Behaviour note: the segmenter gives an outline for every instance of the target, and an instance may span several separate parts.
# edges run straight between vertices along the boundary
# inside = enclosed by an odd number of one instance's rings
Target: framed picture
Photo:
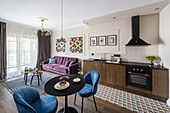
[[[83,37],[71,37],[70,40],[70,52],[73,53],[83,53]]]
[[[97,37],[95,35],[94,37],[90,37],[90,46],[97,46]]]
[[[105,46],[106,44],[106,36],[99,36],[98,39],[98,45],[101,46]]]
[[[117,45],[117,35],[108,35],[107,38],[107,45],[112,46],[113,46]]]

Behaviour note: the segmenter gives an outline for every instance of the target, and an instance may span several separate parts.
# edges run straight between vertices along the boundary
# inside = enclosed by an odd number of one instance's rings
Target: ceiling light
[[[49,20],[47,18],[41,17],[37,17],[42,20],[40,21],[42,22],[41,25],[41,35],[45,34],[44,33],[43,27],[43,23],[45,20]]]
[[[61,0],[61,40],[60,38],[59,42],[66,42],[63,37],[63,0]]]

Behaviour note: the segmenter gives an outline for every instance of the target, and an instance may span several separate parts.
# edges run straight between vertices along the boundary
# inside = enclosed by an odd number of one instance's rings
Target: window
[[[36,33],[35,35],[35,30],[28,28],[27,28],[20,26],[9,24],[7,26],[7,45],[6,43],[7,49],[7,78],[10,78],[14,76],[17,76],[21,75],[21,72],[26,66],[31,67],[35,67],[36,65],[37,57],[38,43],[38,39]]]

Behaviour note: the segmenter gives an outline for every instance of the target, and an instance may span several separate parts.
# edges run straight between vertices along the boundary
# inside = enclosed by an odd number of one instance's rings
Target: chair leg
[[[81,113],[83,113],[83,102],[84,98],[82,96],[82,102]]]
[[[94,95],[93,96],[94,104],[95,104],[96,112],[97,110],[98,112],[97,107]]]
[[[76,104],[76,97],[77,93],[75,93],[74,104],[75,106]]]

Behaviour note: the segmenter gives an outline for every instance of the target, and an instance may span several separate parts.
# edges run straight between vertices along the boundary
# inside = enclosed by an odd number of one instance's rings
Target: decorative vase
[[[151,65],[154,65],[154,63],[155,62],[151,61]]]

